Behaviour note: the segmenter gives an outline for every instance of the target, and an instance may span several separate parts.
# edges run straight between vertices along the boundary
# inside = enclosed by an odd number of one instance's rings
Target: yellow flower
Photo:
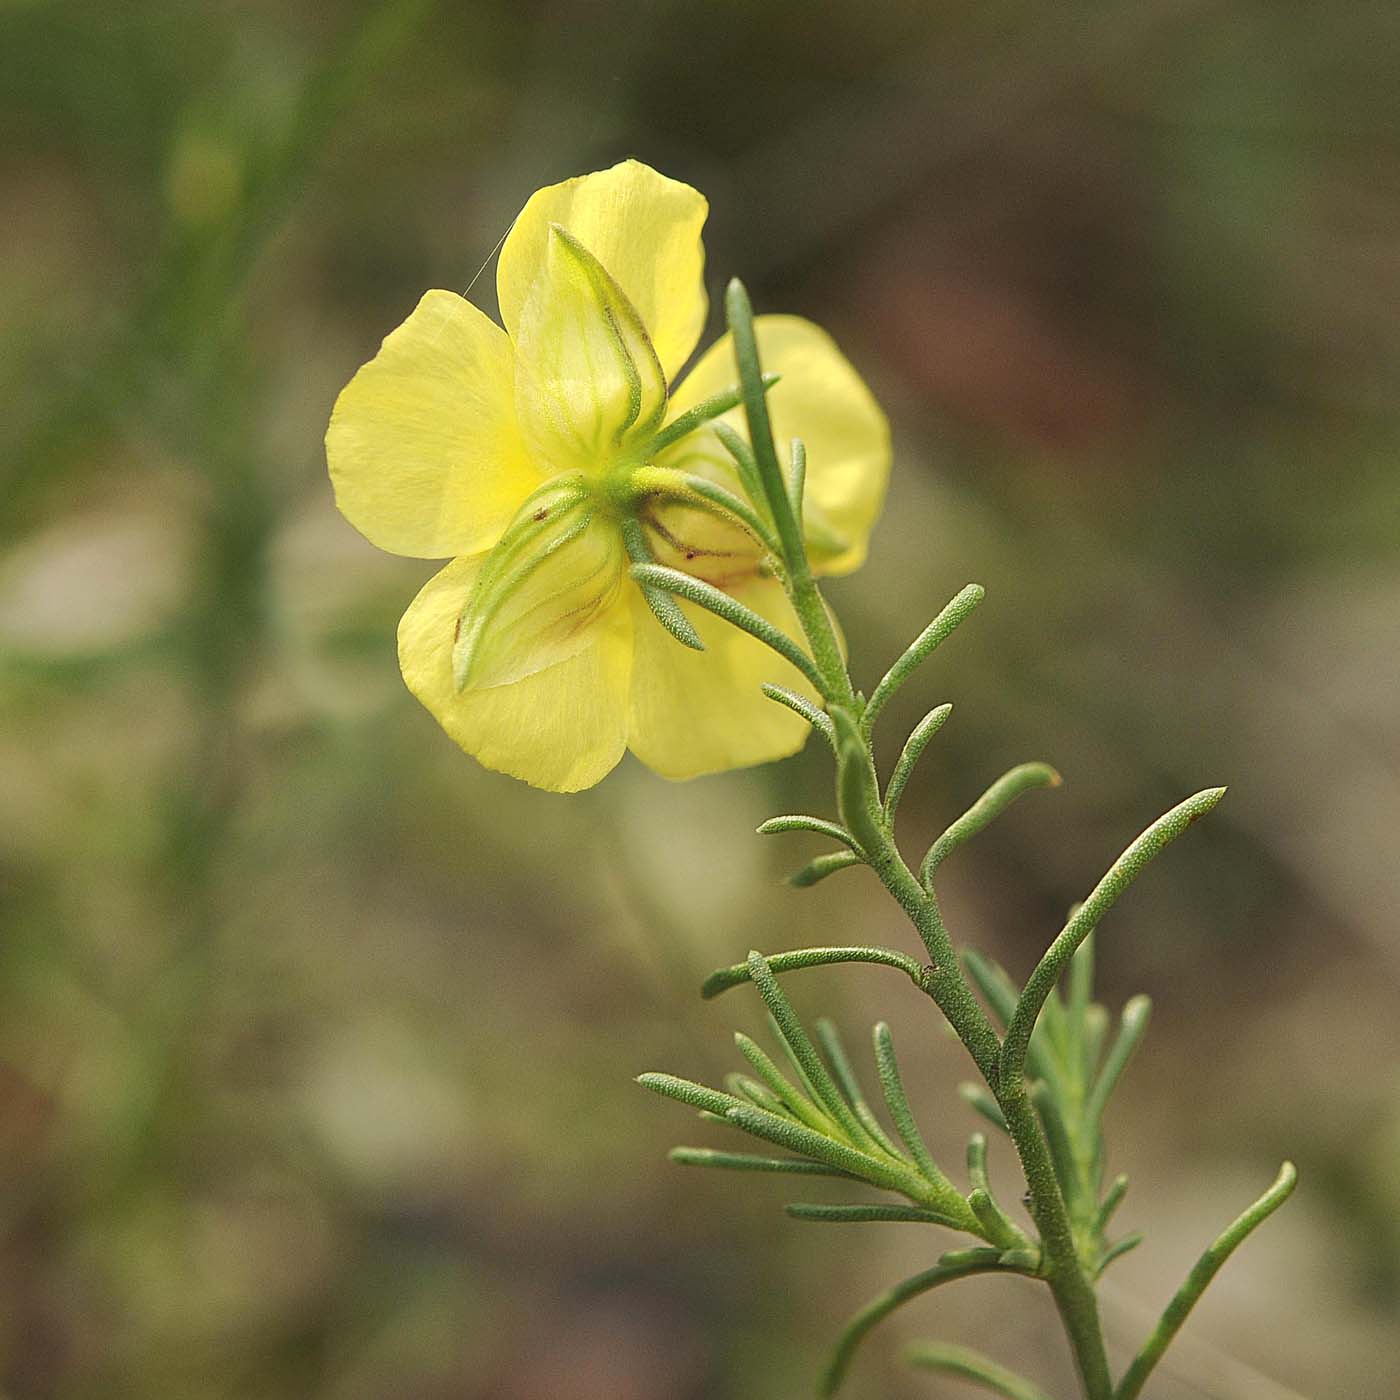
[[[633,160],[538,191],[527,203],[501,249],[497,288],[504,330],[456,293],[430,290],[337,399],[325,445],[340,511],[373,543],[396,554],[454,558],[420,593],[399,624],[399,659],[406,683],[455,741],[482,763],[548,789],[571,792],[597,783],[629,748],[662,776],[682,778],[782,757],[802,747],[808,726],[759,692],[765,680],[811,694],[801,674],[754,639],[686,602],[678,603],[704,650],[683,647],[658,621],[627,567],[638,551],[708,580],[796,637],[797,622],[755,536],[686,485],[698,476],[741,494],[735,468],[708,419],[688,433],[666,432],[680,416],[735,385],[738,376],[728,338],[711,347],[673,392],[670,385],[693,351],[707,315],[701,232],[708,206],[701,194]],[[780,452],[801,436],[810,455],[804,522],[817,572],[843,573],[859,565],[883,497],[889,462],[887,422],[864,384],[822,331],[799,318],[774,316],[755,321],[765,369],[783,376],[768,396]],[[738,410],[723,415],[742,431]]]

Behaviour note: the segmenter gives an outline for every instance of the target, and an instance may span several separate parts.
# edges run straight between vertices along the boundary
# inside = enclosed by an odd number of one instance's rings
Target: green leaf
[[[951,704],[943,704],[926,714],[911,733],[895,766],[886,789],[884,808],[886,823],[893,824],[902,795],[918,761],[928,744],[950,716],[953,708]]]
[[[699,1084],[664,1073],[649,1072],[638,1076],[636,1082],[659,1094],[698,1109],[710,1112],[724,1118],[731,1109],[741,1104],[741,1100]]]
[[[807,465],[807,457],[805,445],[799,438],[794,437],[791,441],[791,465],[787,489],[792,513],[798,522],[802,523],[804,502]]]
[[[851,1180],[863,1180],[851,1173],[822,1163],[800,1158],[779,1158],[693,1147],[675,1147],[669,1154],[670,1160],[675,1164],[748,1172],[818,1176]]]
[[[843,844],[863,859],[859,846],[852,834],[839,825],[820,818],[799,814],[775,816],[766,820],[755,830],[761,835],[779,834],[800,831],[826,836]]]
[[[788,877],[788,883],[795,888],[805,888],[815,885],[832,874],[853,866],[866,864],[864,858],[853,851],[844,851],[821,856],[815,858]]]
[[[969,1082],[964,1082],[958,1085],[958,1093],[971,1107],[1004,1133],[1010,1132],[1002,1110],[988,1091],[980,1085]]]
[[[861,733],[868,738],[882,709],[922,662],[944,641],[984,598],[986,592],[980,585],[969,584],[955,596],[887,671],[868,701],[861,719]]]
[[[1084,1115],[1086,1123],[1096,1128],[1101,1122],[1107,1103],[1123,1072],[1144,1035],[1150,1018],[1152,1003],[1146,995],[1140,995],[1130,999],[1123,1009],[1120,1028],[1086,1105]]]
[[[805,697],[782,686],[770,683],[763,683],[760,688],[767,698],[784,705],[799,715],[824,737],[835,753],[836,747],[835,730],[829,715]]]
[[[1008,1400],[1049,1400],[1047,1394],[1025,1378],[969,1348],[949,1344],[919,1343],[906,1350],[905,1359],[910,1366],[955,1376],[968,1380]]]
[[[936,1224],[948,1228],[963,1229],[962,1222],[938,1211],[925,1208],[882,1204],[826,1204],[795,1203],[785,1206],[785,1212],[794,1219],[832,1223],[861,1223],[884,1222]]]
[[[921,880],[926,888],[931,888],[933,877],[939,867],[952,852],[984,829],[1023,793],[1038,788],[1059,786],[1062,780],[1054,769],[1043,763],[1026,763],[1012,769],[998,779],[956,820],[936,839],[924,857],[921,867]]]
[[[1273,1185],[1228,1227],[1203,1253],[1176,1294],[1167,1306],[1153,1331],[1120,1381],[1113,1400],[1136,1400],[1147,1379],[1199,1298],[1233,1251],[1287,1199],[1297,1184],[1296,1167],[1285,1160]]]
[[[818,1132],[833,1136],[838,1129],[829,1115],[815,1106],[791,1084],[762,1049],[744,1033],[738,1032],[735,1036],[736,1045],[771,1091],[792,1116]]]
[[[742,389],[736,384],[705,399],[677,417],[653,438],[646,451],[647,460],[654,460],[665,449],[697,429],[702,427],[738,406],[742,400]],[[781,374],[767,373],[762,376],[763,389],[767,391],[781,380]]]
[[[1143,1236],[1139,1233],[1132,1233],[1117,1241],[1105,1251],[1094,1274],[1095,1279],[1100,1277],[1110,1264],[1135,1248],[1143,1242]]]
[[[670,593],[644,584],[639,584],[644,598],[656,619],[677,641],[694,650],[705,651],[704,643]],[[624,542],[630,559],[635,563],[655,564],[639,521],[632,515],[623,520],[622,530]]]
[[[917,1187],[917,1179],[905,1170],[896,1168],[857,1149],[772,1113],[747,1104],[737,1103],[724,1115],[732,1126],[784,1149],[840,1169],[878,1186],[906,1194],[912,1182]]]
[[[842,821],[854,836],[860,849],[867,851],[881,850],[888,844],[878,781],[869,747],[853,717],[842,707],[833,706],[830,711],[837,735],[837,806]]]
[[[1027,1048],[1035,1022],[1070,957],[1147,864],[1191,825],[1217,805],[1227,789],[1221,787],[1198,792],[1158,819],[1126,849],[1075,913],[1045,953],[1023,989],[1004,1040],[1000,1071],[1002,1085],[1014,1085],[1024,1073]]]
[[[891,1157],[900,1158],[902,1154],[888,1136],[870,1106],[836,1027],[830,1019],[820,1018],[814,1027],[818,1041],[832,1067],[832,1072],[843,1094],[868,1132]]]
[[[937,1165],[923,1140],[903,1086],[889,1026],[882,1022],[875,1026],[872,1033],[878,1072],[887,1106],[899,1135],[928,1185],[926,1199],[940,1210],[956,1219],[960,1228],[975,1232],[975,1220],[965,1200]]]
[[[653,586],[693,602],[753,636],[788,661],[808,678],[821,693],[822,679],[814,663],[792,639],[733,597],[710,584],[676,569],[654,564],[633,564],[630,571],[633,578],[642,586]]]
[[[867,1335],[877,1324],[907,1302],[945,1284],[977,1274],[1002,1270],[997,1251],[979,1249],[947,1253],[937,1266],[908,1278],[878,1296],[853,1316],[842,1330],[820,1382],[819,1394],[824,1397],[834,1396],[843,1383],[856,1350]]]
[[[883,1148],[861,1123],[843,1097],[815,1046],[807,1034],[766,960],[756,950],[749,954],[750,977],[777,1025],[781,1037],[815,1093],[816,1098],[854,1146],[864,1150],[872,1150],[877,1156],[883,1153]]]
[[[898,951],[879,947],[850,946],[800,949],[768,956],[765,960],[772,973],[779,974],[802,969],[845,963],[863,963],[887,966],[901,971],[920,987],[926,971],[922,964]],[[708,999],[751,980],[751,965],[747,961],[714,971],[701,986],[701,996]],[[856,858],[845,852],[819,859],[856,863]]]

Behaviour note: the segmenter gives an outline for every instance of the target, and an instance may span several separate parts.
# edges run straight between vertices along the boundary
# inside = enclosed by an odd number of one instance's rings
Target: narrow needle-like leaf
[[[679,570],[656,564],[632,564],[631,575],[642,586],[653,586],[693,602],[750,634],[788,661],[812,682],[820,693],[822,689],[822,678],[814,662],[801,649],[795,641],[759,615],[719,588]]]
[[[816,1131],[831,1135],[835,1126],[828,1115],[815,1106],[785,1077],[766,1053],[748,1035],[738,1032],[735,1036],[736,1045],[764,1082],[791,1115]]]
[[[980,1085],[969,1082],[964,1082],[958,1085],[958,1093],[974,1110],[1003,1132],[1010,1132],[1002,1110],[987,1090]]]
[[[729,1092],[739,1099],[745,1099],[757,1106],[780,1116],[796,1117],[780,1097],[761,1083],[744,1074],[733,1073],[725,1076],[725,1085]]]
[[[796,1219],[834,1223],[901,1222],[934,1224],[955,1229],[963,1229],[963,1222],[944,1213],[926,1208],[881,1204],[824,1204],[794,1203],[785,1206],[786,1214]]]
[[[843,1330],[821,1379],[819,1394],[823,1397],[834,1397],[843,1382],[856,1350],[870,1330],[905,1303],[933,1289],[961,1278],[1002,1270],[997,1250],[962,1251],[960,1256],[947,1262],[913,1276],[879,1295],[852,1317]]]
[[[668,1154],[672,1162],[682,1165],[762,1173],[805,1175],[854,1180],[862,1179],[847,1171],[807,1159],[770,1157],[751,1154],[727,1152],[695,1147],[676,1147]]]
[[[724,1118],[732,1108],[740,1106],[742,1101],[735,1097],[669,1074],[649,1072],[637,1076],[637,1082],[657,1093],[698,1109],[709,1112]]]
[[[901,797],[919,759],[930,741],[947,720],[953,709],[952,704],[944,704],[929,712],[912,731],[893,770],[887,786],[884,802],[886,822],[893,823]]]
[[[847,1100],[871,1136],[892,1156],[897,1158],[902,1155],[885,1131],[869,1104],[835,1024],[827,1018],[820,1018],[813,1027],[821,1047],[831,1065],[832,1072]]]
[[[970,1213],[961,1195],[937,1165],[927,1147],[919,1130],[902,1082],[889,1026],[882,1022],[874,1027],[872,1036],[878,1072],[886,1103],[899,1135],[922,1174],[934,1189],[940,1206],[956,1213],[966,1229],[971,1225]]]
[[[805,888],[810,887],[838,871],[866,863],[863,857],[853,851],[847,850],[817,857],[788,877],[788,883],[795,888]]]
[[[731,425],[718,421],[714,426],[714,432],[733,460],[745,490],[756,503],[764,503],[765,493],[754,454],[750,446]]]
[[[677,641],[694,650],[705,651],[704,643],[671,594],[664,590],[640,584],[643,597],[656,619]],[[641,526],[635,517],[629,516],[623,520],[622,531],[624,543],[631,560],[638,564],[654,564],[654,559],[648,546]]]
[[[1144,994],[1130,999],[1124,1007],[1119,1031],[1110,1049],[1103,1068],[1093,1088],[1085,1107],[1084,1121],[1092,1130],[1100,1123],[1107,1103],[1124,1069],[1131,1058],[1147,1027],[1151,1011],[1151,1000]]]
[[[986,1189],[976,1188],[969,1193],[967,1200],[972,1212],[981,1228],[977,1232],[1002,1251],[1015,1252],[1018,1261],[1035,1257],[1028,1238],[1005,1213]]]
[[[799,439],[794,437],[791,441],[791,467],[788,482],[788,495],[794,517],[801,523],[803,516],[807,462],[805,444]]]
[[[792,1121],[747,1104],[738,1103],[725,1114],[728,1122],[741,1130],[785,1149],[838,1168],[878,1186],[905,1194],[917,1189],[917,1179],[909,1172]]]
[[[970,1381],[1008,1400],[1049,1400],[1047,1394],[1028,1380],[969,1348],[943,1343],[918,1343],[905,1350],[905,1361],[910,1366],[956,1376]]]
[[[1004,1041],[1000,1069],[1003,1086],[1015,1085],[1024,1072],[1027,1048],[1037,1018],[1069,958],[1148,863],[1199,818],[1215,807],[1226,792],[1223,787],[1201,791],[1172,809],[1143,832],[1116,861],[1053,942],[1029,978],[1019,1000]]]
[[[800,814],[778,816],[765,820],[756,830],[759,835],[779,834],[800,831],[826,836],[843,844],[859,855],[860,849],[853,836],[844,827],[824,819]]]
[[[1164,1312],[1152,1333],[1122,1378],[1115,1392],[1114,1400],[1136,1400],[1147,1379],[1199,1298],[1232,1252],[1287,1199],[1296,1185],[1297,1173],[1292,1163],[1285,1161],[1274,1184],[1218,1237],[1202,1255]]]
[[[974,1133],[969,1139],[966,1158],[969,1181],[972,1188],[968,1198],[968,1203],[986,1238],[1001,1250],[1030,1249],[1031,1242],[998,1205],[992,1195],[987,1169],[987,1140],[982,1133]]]
[[[662,451],[691,432],[738,406],[742,402],[743,390],[736,385],[712,395],[677,417],[653,438],[648,449],[648,457],[651,461]],[[775,373],[766,373],[761,377],[765,392],[779,381],[781,376]]]
[[[1053,768],[1043,763],[1027,763],[1014,768],[995,781],[977,800],[938,837],[926,853],[921,868],[921,879],[926,888],[930,887],[934,875],[941,864],[956,849],[983,830],[1022,794],[1037,788],[1060,786],[1061,778]]]
[[[1044,1080],[1034,1080],[1031,1085],[1030,1096],[1041,1123],[1050,1152],[1056,1176],[1073,1217],[1096,1209],[1097,1184],[1085,1176],[1076,1157],[1069,1129],[1064,1116],[1062,1101]]]
[[[966,1153],[967,1170],[970,1184],[973,1189],[990,1190],[987,1168],[987,1140],[984,1134],[979,1132],[971,1135],[968,1142]]]
[[[1135,1248],[1142,1243],[1143,1237],[1141,1233],[1132,1233],[1117,1241],[1105,1251],[1095,1272],[1095,1277],[1100,1277],[1110,1264]]]
[[[771,683],[763,683],[760,690],[771,700],[784,705],[799,715],[823,736],[835,752],[836,740],[833,723],[829,715],[807,698],[785,687]]]
[[[1124,1174],[1120,1174],[1112,1182],[1099,1207],[1095,1220],[1095,1228],[1101,1235],[1124,1198],[1129,1185],[1129,1178]]]
[[[970,977],[1004,1027],[1008,1024],[1013,1013],[1019,996],[1018,989],[1007,973],[998,963],[969,947],[962,950],[961,958]]]
[[[924,966],[914,959],[896,950],[877,947],[851,946],[847,947],[821,947],[796,950],[769,956],[765,960],[772,973],[779,974],[806,968],[845,963],[863,963],[887,966],[901,971],[920,987],[925,974]],[[701,986],[701,996],[708,999],[751,980],[751,967],[748,961],[712,972]]]
[[[715,505],[740,521],[747,530],[774,556],[778,555],[779,546],[770,528],[747,503],[724,487],[703,477],[686,474],[684,481],[688,490]]]
[[[846,1102],[812,1041],[807,1034],[766,960],[756,950],[749,954],[750,977],[777,1025],[781,1036],[821,1104],[854,1145],[862,1149],[874,1149],[877,1154],[883,1151],[878,1141],[872,1137]]]
[[[882,709],[914,671],[956,628],[984,598],[986,592],[980,585],[970,584],[956,595],[893,664],[872,693],[860,721],[862,734],[868,738]]]

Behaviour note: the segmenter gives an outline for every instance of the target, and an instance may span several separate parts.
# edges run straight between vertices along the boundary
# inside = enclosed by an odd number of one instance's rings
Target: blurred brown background
[[[904,805],[912,853],[1011,762],[1044,757],[1066,774],[949,863],[943,887],[952,928],[1025,974],[1064,910],[1148,820],[1193,789],[1229,781],[1229,800],[1142,879],[1103,930],[1104,995],[1153,994],[1158,1015],[1112,1115],[1112,1166],[1135,1179],[1120,1221],[1149,1239],[1109,1275],[1105,1309],[1121,1360],[1204,1244],[1294,1155],[1303,1186],[1209,1292],[1151,1392],[1161,1400],[1381,1400],[1400,1387],[1400,924],[1400,476],[1400,164],[1400,12],[1393,4],[832,2],[90,3],[0,5],[0,324],[4,324],[0,597],[0,1394],[103,1400],[800,1400],[840,1319],[946,1246],[918,1227],[798,1225],[779,1208],[812,1188],[670,1168],[665,1148],[722,1136],[631,1084],[648,1067],[713,1079],[735,1065],[729,1031],[760,1025],[751,993],[702,1004],[702,973],[745,952],[844,937],[911,943],[863,871],[797,894],[778,878],[817,848],[759,843],[751,827],[778,809],[827,810],[828,765],[815,750],[783,766],[671,787],[632,764],[579,798],[538,795],[463,758],[400,686],[394,622],[432,566],[377,554],[334,513],[320,443],[334,393],[429,286],[465,287],[534,188],[633,153],[709,194],[709,284],[743,274],[758,304],[819,319],[867,375],[895,422],[897,469],[870,566],[831,589],[865,683],[960,585],[979,579],[989,601],[900,701],[888,734],[945,698],[958,706]],[[982,1344],[1068,1397],[1065,1347],[1039,1293],[980,1279],[922,1301],[873,1334],[849,1384],[851,1400],[966,1393],[898,1369],[898,1343],[921,1335]],[[799,1009],[836,1016],[853,1042],[888,1015],[931,1140],[954,1169],[973,1119],[953,1094],[964,1064],[913,989],[875,969],[794,978]],[[1014,1164],[1002,1149],[992,1167],[1014,1199]]]

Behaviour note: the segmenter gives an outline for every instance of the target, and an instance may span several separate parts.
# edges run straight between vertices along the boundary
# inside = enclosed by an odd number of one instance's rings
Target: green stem
[[[1040,1232],[1044,1272],[1071,1343],[1088,1400],[1111,1400],[1112,1388],[1093,1289],[1078,1258],[1066,1206],[1038,1118],[1028,1102],[1023,1075],[1024,1045],[1012,1075],[1006,1075],[1001,1042],[967,981],[943,922],[936,896],[908,867],[896,846],[874,774],[869,738],[876,715],[908,676],[980,601],[984,590],[971,584],[953,600],[886,674],[867,706],[857,698],[833,624],[811,572],[801,522],[795,513],[773,440],[749,298],[737,278],[728,285],[725,306],[735,351],[753,461],[781,543],[787,592],[807,639],[838,740],[838,804],[844,824],[855,834],[865,859],[911,920],[931,958],[921,982],[967,1049],[1000,1106],[1031,1191],[1031,1213]],[[854,1344],[867,1327],[907,1296],[905,1284],[868,1309],[848,1330],[827,1380],[827,1394],[832,1393]],[[942,1268],[913,1281],[918,1291],[963,1273]],[[645,582],[659,582],[656,571],[634,566],[634,573]],[[729,1121],[755,1118],[759,1110],[732,1109]],[[782,1144],[815,1155],[795,1141]],[[790,1139],[798,1130],[783,1128]]]
[[[1008,1090],[998,1092],[995,1082],[989,1080],[1013,1141],[1030,1191],[1029,1209],[1041,1238],[1046,1277],[1071,1345],[1088,1400],[1111,1400],[1112,1388],[1094,1290],[1079,1261],[1065,1203],[1041,1126],[1028,1100],[1023,1081],[1018,1081]]]

